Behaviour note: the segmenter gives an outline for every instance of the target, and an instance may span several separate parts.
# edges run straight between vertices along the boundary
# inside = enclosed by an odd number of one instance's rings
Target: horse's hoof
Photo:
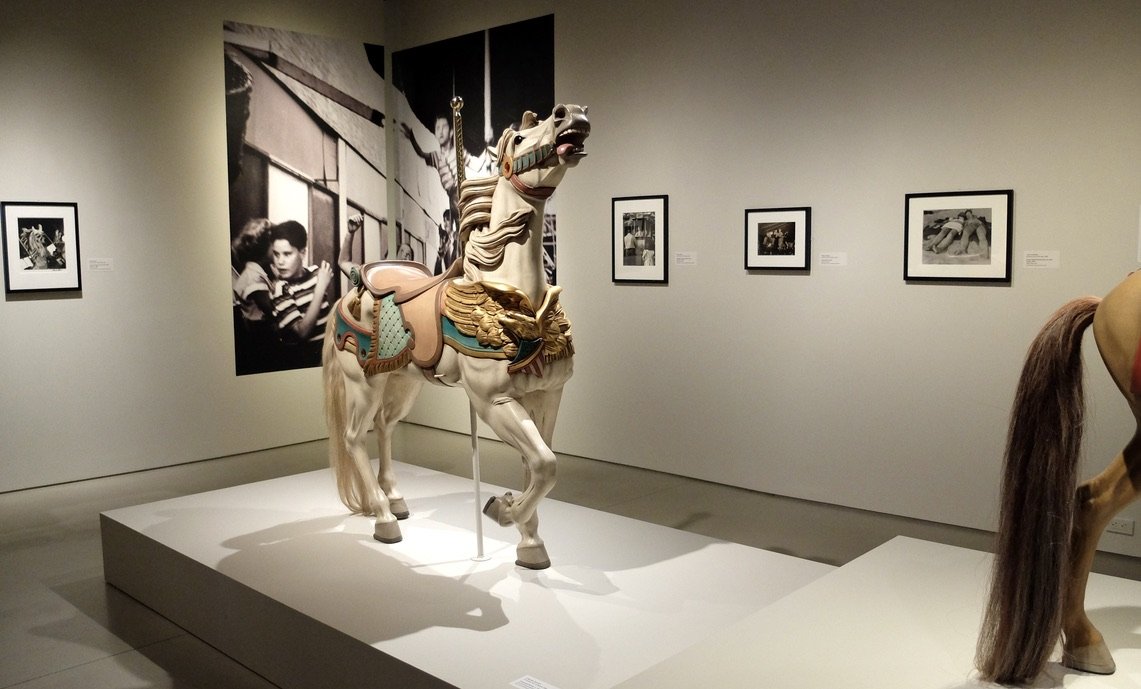
[[[544,544],[541,544],[528,546],[517,546],[517,556],[516,565],[533,570],[539,570],[549,568],[551,564]]]
[[[510,515],[510,501],[511,494],[508,493],[503,496],[496,496],[489,499],[483,509],[483,513],[488,517],[501,526],[508,526],[514,523],[513,519]]]
[[[397,520],[406,520],[410,515],[410,511],[404,498],[398,498],[389,500],[390,510]]]
[[[374,526],[374,539],[382,543],[391,544],[400,542],[402,537],[398,523],[394,521],[389,522],[377,521]]]
[[[1105,675],[1113,674],[1117,668],[1108,648],[1103,641],[1095,644],[1070,650],[1064,650],[1062,664],[1067,667],[1089,673]]]

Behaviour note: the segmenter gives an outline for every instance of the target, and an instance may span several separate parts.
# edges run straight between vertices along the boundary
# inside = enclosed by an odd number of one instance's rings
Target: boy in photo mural
[[[307,231],[298,221],[286,221],[270,228],[270,251],[272,267],[277,279],[273,289],[273,315],[278,333],[285,346],[288,363],[294,367],[319,366],[325,325],[330,309],[327,291],[333,276],[332,268],[326,260],[319,266],[305,266],[303,261],[308,241]]]

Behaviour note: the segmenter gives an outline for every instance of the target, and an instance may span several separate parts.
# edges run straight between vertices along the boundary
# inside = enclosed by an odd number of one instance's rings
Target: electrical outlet
[[[1130,536],[1134,536],[1135,523],[1134,519],[1130,518],[1119,517],[1112,519],[1107,528],[1107,532]]]

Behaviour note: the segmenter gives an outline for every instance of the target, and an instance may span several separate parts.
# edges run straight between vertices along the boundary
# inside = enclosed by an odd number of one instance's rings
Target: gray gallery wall
[[[112,272],[85,272],[83,298],[5,298],[0,305],[0,491],[189,461],[323,436],[316,370],[234,378],[229,310],[225,160],[221,74],[221,22],[226,19],[379,43],[397,49],[554,11],[557,97],[592,107],[591,154],[559,191],[559,273],[579,352],[557,431],[556,450],[703,478],[770,492],[971,527],[992,528],[1005,421],[1024,348],[1048,313],[1073,295],[1103,293],[1137,266],[1141,198],[1141,41],[1141,4],[1118,2],[793,3],[576,2],[305,2],[93,3],[61,13],[54,2],[0,4],[0,199],[79,202],[83,257],[113,259]],[[905,284],[902,278],[904,193],[995,188],[1015,189],[1013,280],[1009,286]],[[670,250],[697,257],[693,265],[671,265],[669,286],[613,285],[610,280],[610,198],[638,194],[670,195]],[[742,266],[744,208],[793,205],[813,207],[812,271],[804,275],[746,273]],[[1087,340],[1090,406],[1086,474],[1100,468],[1131,434],[1132,421]],[[415,422],[463,431],[467,405],[456,391],[428,390],[412,415]],[[1024,268],[1025,251],[1058,251],[1058,268]],[[1103,548],[1141,556],[1138,538],[1106,536]],[[847,257],[844,266],[819,266],[820,252]]]
[[[390,44],[395,49],[551,11],[555,13],[556,99],[589,104],[594,128],[587,158],[558,191],[559,274],[578,352],[556,432],[557,450],[782,494],[976,528],[993,528],[1005,424],[1025,347],[1050,312],[1073,296],[1104,293],[1137,266],[1141,172],[1141,7],[1137,2],[689,2],[578,0],[552,3],[389,2]],[[1013,278],[1009,286],[906,284],[903,279],[903,205],[906,192],[1014,189]],[[615,285],[610,282],[610,198],[638,194],[669,194],[670,252],[696,254],[696,265],[670,265],[668,287]],[[743,209],[769,206],[812,206],[813,255],[810,275],[750,274],[743,269]],[[1101,469],[1131,435],[1134,423],[1086,336],[1090,409],[1085,474]],[[424,394],[413,419],[462,431],[468,422],[462,394],[432,390]],[[1025,268],[1025,251],[1059,251],[1058,268]],[[1102,548],[1141,556],[1139,537],[1105,536]],[[819,266],[820,252],[846,255],[846,266]],[[1125,514],[1141,519],[1141,504]]]
[[[0,491],[168,465],[324,437],[319,369],[235,378],[229,267],[222,22],[232,20],[383,45],[383,5],[371,0],[335,0],[319,3],[299,0],[54,2],[27,0],[0,3],[0,200],[78,202],[83,297],[6,296],[0,306]],[[113,270],[94,273],[85,264],[92,258],[109,259]]]

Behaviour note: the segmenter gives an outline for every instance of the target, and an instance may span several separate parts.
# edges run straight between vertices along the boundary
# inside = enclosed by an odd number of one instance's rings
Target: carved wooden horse
[[[515,523],[521,534],[516,564],[538,570],[551,564],[538,531],[537,505],[555,484],[555,457],[550,446],[563,387],[573,372],[570,325],[558,303],[559,288],[547,284],[543,264],[542,233],[545,203],[568,169],[585,157],[583,144],[591,129],[584,107],[558,104],[547,119],[540,121],[534,113],[525,113],[518,131],[507,129],[498,142],[499,176],[465,182],[460,191],[462,256],[445,275],[432,277],[425,266],[407,261],[384,261],[363,266],[354,281],[360,284],[337,303],[326,331],[323,354],[326,417],[330,435],[330,456],[342,501],[355,513],[375,515],[374,538],[386,543],[402,539],[396,519],[408,516],[408,508],[396,486],[392,466],[391,437],[396,425],[409,411],[423,382],[464,387],[476,412],[502,440],[521,453],[524,466],[524,489],[517,498],[510,493],[491,499],[483,512],[502,525]],[[379,445],[379,472],[374,480],[363,441],[372,420]]]
[[[1030,347],[1018,386],[1008,439],[1002,493],[1003,497],[991,593],[979,641],[977,663],[984,678],[1006,684],[1029,683],[1040,673],[1061,636],[1064,666],[1099,674],[1112,674],[1116,667],[1104,639],[1087,617],[1084,607],[1085,590],[1099,536],[1115,514],[1139,496],[1141,479],[1141,272],[1132,274],[1103,298],[1079,298],[1061,307],[1049,320]],[[1076,467],[1081,445],[1084,403],[1082,385],[1081,335],[1092,322],[1096,342],[1104,362],[1139,423],[1131,440],[1100,475],[1077,486]]]

